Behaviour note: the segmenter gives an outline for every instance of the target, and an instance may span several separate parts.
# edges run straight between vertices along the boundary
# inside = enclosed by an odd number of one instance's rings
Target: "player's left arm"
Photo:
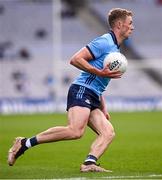
[[[100,108],[101,110],[104,114],[107,119],[110,120],[110,114],[108,112],[106,103],[104,98],[102,94],[100,97],[101,99],[101,103]]]

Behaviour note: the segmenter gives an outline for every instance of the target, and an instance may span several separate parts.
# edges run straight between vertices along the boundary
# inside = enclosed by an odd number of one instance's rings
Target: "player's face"
[[[132,18],[131,16],[127,16],[125,20],[123,21],[122,21],[121,25],[120,34],[123,39],[127,39],[132,33],[132,32],[134,29]]]

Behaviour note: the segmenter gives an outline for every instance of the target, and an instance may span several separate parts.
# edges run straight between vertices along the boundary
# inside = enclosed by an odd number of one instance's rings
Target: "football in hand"
[[[122,73],[124,73],[127,69],[128,63],[126,58],[122,53],[118,52],[113,52],[109,54],[105,57],[103,64],[104,67],[108,66],[111,71],[114,70],[118,70]]]

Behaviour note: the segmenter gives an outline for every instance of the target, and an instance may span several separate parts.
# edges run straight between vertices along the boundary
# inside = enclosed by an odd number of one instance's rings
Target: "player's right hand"
[[[116,78],[121,78],[121,77],[123,73],[119,72],[121,71],[115,70],[111,70],[109,69],[109,65],[107,66],[100,71],[102,77]]]

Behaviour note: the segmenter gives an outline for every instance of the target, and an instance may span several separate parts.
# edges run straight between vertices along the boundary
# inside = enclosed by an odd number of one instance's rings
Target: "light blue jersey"
[[[88,50],[89,50],[93,57],[93,59],[89,61],[90,64],[95,67],[99,69],[103,69],[103,63],[105,56],[112,52],[119,52],[119,48],[115,34],[111,31],[110,32],[99,37],[93,40],[86,46]],[[107,86],[109,83],[111,78],[97,76],[97,75],[82,71],[80,75],[74,80],[73,84],[76,84],[84,86],[90,89],[100,96],[105,91]]]

